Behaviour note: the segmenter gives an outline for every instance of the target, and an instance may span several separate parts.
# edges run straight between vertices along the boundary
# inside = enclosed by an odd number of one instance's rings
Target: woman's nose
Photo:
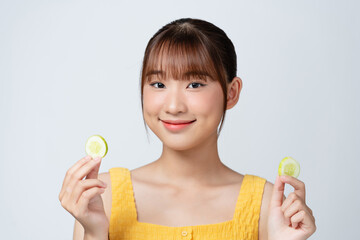
[[[183,113],[187,111],[185,95],[183,94],[179,88],[175,88],[168,91],[167,97],[166,95],[165,105],[164,105],[166,113],[173,114]]]

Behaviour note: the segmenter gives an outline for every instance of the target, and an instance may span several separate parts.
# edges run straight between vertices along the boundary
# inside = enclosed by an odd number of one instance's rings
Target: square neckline
[[[138,213],[136,205],[134,190],[133,186],[132,177],[131,171],[127,168],[130,185],[131,193],[131,199],[134,205],[133,205],[135,209],[133,209],[135,213],[135,217],[134,219],[135,223],[139,225],[150,226],[160,228],[176,229],[189,228],[197,228],[216,227],[225,225],[232,224],[235,222],[237,214],[238,209],[240,209],[240,198],[244,184],[243,185],[244,181],[248,175],[246,173],[243,177],[240,188],[238,192],[238,195],[232,219],[230,220],[225,221],[216,223],[208,224],[193,225],[179,226],[169,226],[158,224],[143,222],[138,221]]]

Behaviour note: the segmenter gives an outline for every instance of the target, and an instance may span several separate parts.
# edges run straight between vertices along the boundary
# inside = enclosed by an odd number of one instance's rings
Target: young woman
[[[238,101],[243,82],[236,74],[236,54],[232,42],[221,29],[206,21],[186,18],[174,21],[161,28],[150,40],[146,48],[142,67],[141,86],[141,99],[144,122],[163,143],[162,154],[158,159],[146,165],[130,171],[121,167],[111,169],[106,173],[98,174],[101,159],[87,156],[80,160],[67,171],[59,197],[63,207],[75,217],[74,239],[242,239],[297,240],[306,239],[315,232],[315,221],[311,209],[305,204],[305,184],[299,180],[288,176],[277,177],[274,185],[259,177],[250,175],[243,175],[229,168],[222,163],[218,153],[217,141],[225,116],[226,110],[231,109]],[[284,201],[283,196],[285,183],[292,185],[295,190]]]

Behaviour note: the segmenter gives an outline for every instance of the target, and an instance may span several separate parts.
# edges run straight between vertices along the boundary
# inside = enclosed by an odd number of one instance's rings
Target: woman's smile
[[[179,120],[161,120],[164,125],[168,130],[176,132],[188,127],[190,125],[196,121],[196,120],[189,121]]]

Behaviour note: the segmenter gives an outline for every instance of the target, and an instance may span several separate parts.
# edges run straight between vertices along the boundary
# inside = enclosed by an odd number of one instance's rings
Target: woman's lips
[[[196,121],[196,120],[189,121],[179,120],[160,120],[162,121],[164,125],[168,130],[175,131],[181,130],[192,124],[192,123]]]

